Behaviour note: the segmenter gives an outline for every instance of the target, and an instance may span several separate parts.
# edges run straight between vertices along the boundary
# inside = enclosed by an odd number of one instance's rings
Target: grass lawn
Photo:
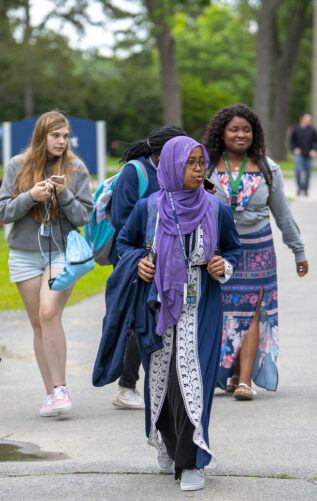
[[[120,159],[117,157],[108,157],[106,163],[106,177],[108,178],[112,176],[119,171],[119,169],[124,165],[120,163]],[[280,166],[282,170],[286,172],[287,177],[289,176],[293,176],[294,166],[293,162],[293,158],[291,156],[287,159],[289,160],[277,162]],[[97,181],[97,176],[91,176],[91,177],[95,184]],[[0,177],[3,176],[3,169],[0,165]],[[312,169],[317,172],[316,168]]]
[[[15,284],[9,282],[8,258],[9,252],[4,234],[4,230],[0,229],[0,295],[1,299],[0,306],[0,310],[17,309],[25,309]],[[99,293],[105,290],[106,281],[112,270],[112,266],[100,266],[96,264],[94,269],[76,283],[71,296],[67,304],[69,305],[74,304],[86,298]]]
[[[294,167],[293,159],[289,159],[285,161],[275,162],[281,167],[282,171],[292,171],[293,173]]]

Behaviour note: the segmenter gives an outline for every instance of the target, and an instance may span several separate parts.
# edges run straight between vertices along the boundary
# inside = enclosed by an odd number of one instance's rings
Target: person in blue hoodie
[[[167,141],[177,136],[185,136],[187,135],[183,129],[174,125],[168,125],[153,130],[146,139],[132,143],[129,147],[123,154],[122,161],[126,164],[118,180],[114,190],[111,206],[111,219],[117,235],[126,222],[139,198],[139,194],[138,177],[136,169],[129,161],[136,160],[140,162],[144,168],[148,179],[148,187],[142,198],[146,198],[153,193],[160,189],[157,178],[157,168],[162,148]],[[112,403],[117,407],[131,409],[144,409],[144,400],[136,388],[136,383],[139,378],[139,370],[141,362],[140,356],[133,332],[131,331],[127,344],[125,353],[123,369],[119,382],[118,392]],[[111,263],[115,266],[119,259],[116,246],[116,235],[110,257]]]

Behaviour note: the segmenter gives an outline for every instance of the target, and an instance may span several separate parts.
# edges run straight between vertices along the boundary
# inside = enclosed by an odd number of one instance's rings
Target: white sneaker
[[[54,401],[53,406],[55,410],[56,408],[57,413],[59,414],[70,411],[72,407],[72,404],[68,387],[66,386],[59,386],[55,388],[54,389]]]
[[[174,473],[174,462],[169,456],[166,452],[159,452],[157,456],[157,462],[159,467],[160,473],[165,474],[170,474]]]
[[[143,398],[139,394],[138,390],[134,389],[126,388],[119,386],[119,390],[117,395],[112,402],[113,405],[121,408],[134,409],[144,409],[145,407]]]
[[[40,407],[40,413],[39,411],[40,416],[44,417],[57,416],[59,412],[55,409],[54,404],[54,393],[48,395],[47,396],[43,402],[41,409]]]
[[[190,470],[184,469],[181,475],[181,480],[180,484],[181,490],[188,491],[203,489],[205,484],[204,474],[203,469],[199,469],[195,468],[196,469]]]

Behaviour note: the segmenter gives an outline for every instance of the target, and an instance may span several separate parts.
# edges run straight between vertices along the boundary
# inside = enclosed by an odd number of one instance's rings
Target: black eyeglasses
[[[196,165],[200,166],[199,167],[207,169],[209,165],[209,162],[207,161],[202,161],[188,160],[187,163],[188,166],[193,167]]]

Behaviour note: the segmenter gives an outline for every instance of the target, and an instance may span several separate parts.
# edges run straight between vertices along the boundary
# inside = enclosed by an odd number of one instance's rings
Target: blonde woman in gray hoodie
[[[82,161],[72,153],[69,146],[70,126],[66,117],[58,111],[50,111],[41,115],[37,120],[29,147],[20,155],[13,157],[6,168],[0,192],[0,220],[6,223],[13,223],[8,237],[10,281],[16,284],[23,301],[34,332],[34,349],[36,358],[46,391],[46,397],[40,409],[40,416],[54,416],[71,410],[72,404],[69,390],[66,384],[66,341],[61,319],[63,310],[72,291],[71,287],[63,291],[51,291],[48,284],[49,272],[49,248],[51,239],[51,265],[53,277],[62,271],[65,265],[65,256],[63,250],[63,238],[65,242],[70,231],[88,222],[93,208],[93,201],[89,186],[88,171]]]

